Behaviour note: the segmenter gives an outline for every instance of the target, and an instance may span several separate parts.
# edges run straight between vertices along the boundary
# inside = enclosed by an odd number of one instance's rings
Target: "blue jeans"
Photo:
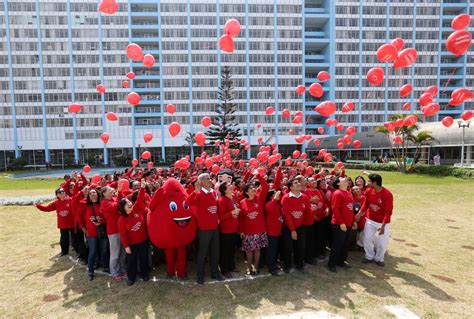
[[[276,271],[277,269],[276,264],[277,260],[278,248],[279,236],[268,236],[268,244],[269,244],[266,251],[267,257],[266,255],[268,270],[270,273]]]
[[[109,261],[108,242],[108,238],[102,238],[100,239],[96,237],[87,237],[87,242],[89,247],[88,262],[88,272],[93,275],[94,271],[94,267],[97,251],[100,248],[100,254],[102,266],[105,268],[109,268]]]

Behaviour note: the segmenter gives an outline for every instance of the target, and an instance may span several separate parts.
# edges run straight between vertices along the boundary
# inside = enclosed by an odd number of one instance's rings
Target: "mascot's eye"
[[[178,208],[176,203],[174,202],[170,202],[169,207],[171,211],[177,211]]]
[[[184,209],[189,210],[189,206],[185,203],[187,202],[183,202],[183,205]]]

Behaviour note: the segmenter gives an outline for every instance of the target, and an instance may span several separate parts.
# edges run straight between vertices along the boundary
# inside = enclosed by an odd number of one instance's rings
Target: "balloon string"
[[[450,76],[447,81],[445,85],[443,86],[446,87],[449,85],[449,84],[452,78],[452,77],[457,70],[457,67],[455,67],[453,71],[454,72],[451,72]],[[440,93],[444,93],[447,91],[445,90],[444,90]]]

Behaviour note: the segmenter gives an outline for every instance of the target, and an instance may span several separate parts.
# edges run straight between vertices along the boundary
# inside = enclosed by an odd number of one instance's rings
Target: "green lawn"
[[[361,264],[362,253],[350,253],[350,262],[355,268],[333,274],[328,272],[323,264],[308,268],[308,274],[293,273],[276,278],[267,277],[239,282],[208,284],[201,287],[194,285],[194,274],[190,274],[190,282],[184,285],[170,282],[138,283],[130,288],[124,283],[115,283],[111,278],[99,275],[90,284],[87,280],[85,269],[74,265],[66,258],[57,258],[59,233],[56,227],[55,214],[41,213],[31,207],[0,207],[0,261],[0,289],[5,292],[0,301],[0,317],[117,317],[121,318],[154,316],[175,318],[202,317],[250,317],[287,314],[300,311],[325,311],[346,317],[381,318],[393,317],[383,306],[388,305],[403,305],[422,318],[472,318],[474,288],[474,242],[471,225],[474,221],[474,181],[447,177],[407,176],[383,171],[384,184],[394,193],[395,207],[392,223],[392,234],[385,268]],[[53,190],[58,183],[38,181],[37,187]],[[164,265],[160,264],[151,274],[160,278],[164,277]],[[359,171],[348,171],[351,177],[358,175]],[[0,177],[0,186],[8,184]],[[239,268],[244,270],[244,264],[239,262]]]

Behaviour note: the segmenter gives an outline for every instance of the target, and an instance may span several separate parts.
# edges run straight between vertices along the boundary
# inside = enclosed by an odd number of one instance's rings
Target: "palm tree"
[[[195,134],[190,132],[187,132],[187,134],[185,140],[186,144],[182,146],[187,146],[192,148],[194,143]]]

